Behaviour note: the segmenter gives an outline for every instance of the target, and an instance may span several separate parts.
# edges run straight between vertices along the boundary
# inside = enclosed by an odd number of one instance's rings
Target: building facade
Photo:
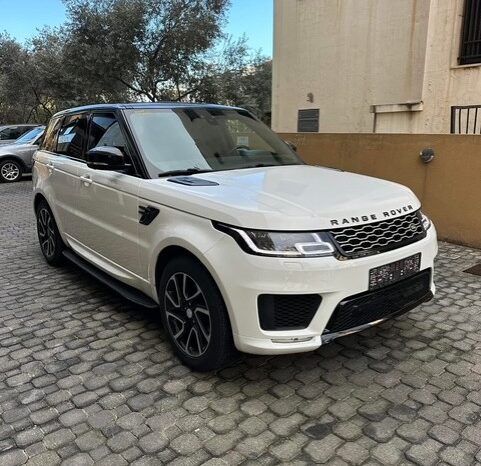
[[[279,132],[366,133],[481,133],[481,0],[275,0],[272,127]]]

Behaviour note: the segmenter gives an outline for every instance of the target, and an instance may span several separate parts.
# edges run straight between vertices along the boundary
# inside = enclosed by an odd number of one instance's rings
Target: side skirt
[[[158,304],[153,300],[138,290],[117,280],[104,272],[100,270],[93,265],[86,261],[69,249],[65,249],[62,254],[71,262],[120,295],[126,299],[137,305],[150,309],[158,309]]]

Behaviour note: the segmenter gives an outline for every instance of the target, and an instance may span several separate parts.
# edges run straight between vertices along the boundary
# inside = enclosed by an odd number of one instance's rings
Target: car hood
[[[327,168],[304,165],[296,165],[223,171],[199,174],[190,177],[215,183],[209,186],[191,186],[172,182],[173,178],[163,178],[144,182],[139,192],[141,197],[197,215],[236,226],[257,229],[286,230],[317,230],[359,224],[371,223],[380,220],[397,217],[420,208],[420,203],[414,194],[407,188],[398,184],[374,178]]]

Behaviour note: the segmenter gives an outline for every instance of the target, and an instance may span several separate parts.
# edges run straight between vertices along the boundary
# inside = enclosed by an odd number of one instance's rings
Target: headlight
[[[422,221],[423,226],[426,231],[431,227],[431,221],[425,214],[421,213]]]
[[[243,250],[251,254],[279,257],[316,257],[329,256],[334,254],[335,250],[326,233],[322,232],[272,232],[261,230],[246,230],[217,223],[214,223],[215,228],[228,234],[234,238]]]

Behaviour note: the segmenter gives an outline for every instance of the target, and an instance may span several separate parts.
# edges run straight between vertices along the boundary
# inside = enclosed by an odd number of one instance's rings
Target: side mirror
[[[86,154],[86,161],[89,168],[101,170],[121,170],[126,168],[124,155],[121,150],[116,147],[108,146],[101,146],[99,147],[95,147],[89,150]]]
[[[285,142],[290,148],[292,150],[295,152],[297,152],[297,146],[291,142],[289,141],[285,141]]]

